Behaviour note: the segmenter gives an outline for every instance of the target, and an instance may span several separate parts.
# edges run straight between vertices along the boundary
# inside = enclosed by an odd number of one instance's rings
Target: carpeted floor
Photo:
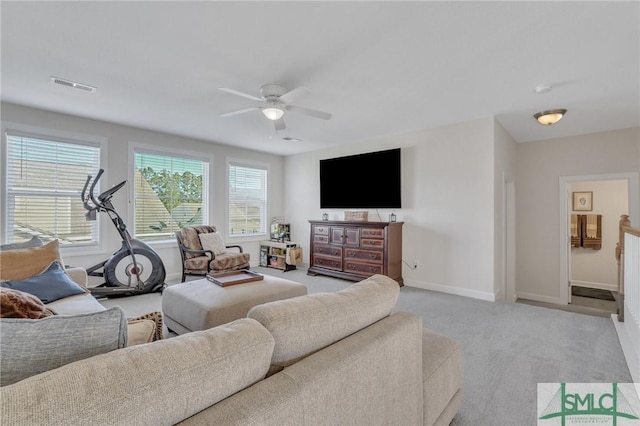
[[[421,315],[424,326],[457,339],[463,345],[464,379],[464,398],[462,408],[451,425],[516,425],[521,426],[537,424],[537,383],[631,382],[631,378],[611,319],[591,316],[517,303],[489,302],[404,286],[401,290],[397,309]],[[324,277],[308,277],[304,268],[284,273],[270,268],[254,268],[256,272],[278,276],[306,284],[310,293],[340,290],[351,282]],[[157,293],[102,301],[105,306],[121,305],[130,317],[161,309],[161,295]]]

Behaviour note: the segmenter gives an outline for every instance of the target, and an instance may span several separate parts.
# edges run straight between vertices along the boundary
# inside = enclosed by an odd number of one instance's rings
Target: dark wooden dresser
[[[355,281],[360,281],[374,274],[381,274],[386,275],[397,281],[399,285],[403,286],[402,267],[402,230],[403,222],[326,221],[309,221],[311,225],[310,248],[310,266],[308,270],[308,275],[325,275]]]

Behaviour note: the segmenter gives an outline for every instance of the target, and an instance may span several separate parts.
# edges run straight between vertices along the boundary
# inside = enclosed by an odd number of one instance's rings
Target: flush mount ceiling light
[[[544,94],[550,92],[552,89],[552,87],[548,85],[539,85],[535,88],[535,92],[538,94]]]
[[[568,110],[564,109],[555,109],[553,110],[549,110],[541,112],[534,114],[534,117],[540,124],[548,126],[556,123],[561,120]]]
[[[280,107],[277,105],[271,105],[273,106],[269,106],[262,108],[262,110],[263,114],[269,119],[274,121],[280,119],[284,114],[284,110]]]

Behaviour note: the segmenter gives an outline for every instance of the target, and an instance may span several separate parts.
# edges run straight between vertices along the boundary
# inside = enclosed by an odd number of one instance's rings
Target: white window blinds
[[[171,238],[177,230],[183,227],[207,224],[208,216],[208,182],[209,164],[206,160],[182,157],[177,155],[149,152],[137,149],[134,152],[135,167],[134,192],[135,238],[147,240],[159,240]]]
[[[7,134],[7,167],[6,171],[7,199],[5,204],[7,223],[7,242],[23,242],[36,235],[46,242],[57,238],[62,246],[96,244],[98,240],[98,229],[96,221],[85,221],[81,192],[88,175],[96,175],[100,165],[100,147],[88,143],[64,142]]]
[[[228,194],[229,203],[228,207],[229,229],[230,236],[240,236],[262,234],[266,234],[267,202],[267,168],[234,163],[230,163],[228,173],[229,177]]]

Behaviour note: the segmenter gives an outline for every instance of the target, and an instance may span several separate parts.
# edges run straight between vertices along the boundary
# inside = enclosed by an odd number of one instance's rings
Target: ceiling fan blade
[[[286,127],[283,117],[279,119],[273,121],[276,132],[282,130],[284,130]]]
[[[237,91],[233,89],[227,88],[219,88],[219,90],[232,94],[246,98],[257,101],[263,101],[263,99],[252,95]]]
[[[244,113],[254,110],[256,110],[261,109],[258,107],[249,107],[251,108],[247,108],[230,112],[226,113],[220,115],[220,117],[228,117]]]
[[[310,93],[310,90],[305,87],[300,87],[296,88],[282,95],[281,95],[279,99],[286,103],[289,103],[300,97]]]
[[[291,105],[287,105],[286,108],[288,110],[299,112],[306,115],[325,120],[329,120],[332,116],[332,114],[328,113],[307,108],[296,106]]]

